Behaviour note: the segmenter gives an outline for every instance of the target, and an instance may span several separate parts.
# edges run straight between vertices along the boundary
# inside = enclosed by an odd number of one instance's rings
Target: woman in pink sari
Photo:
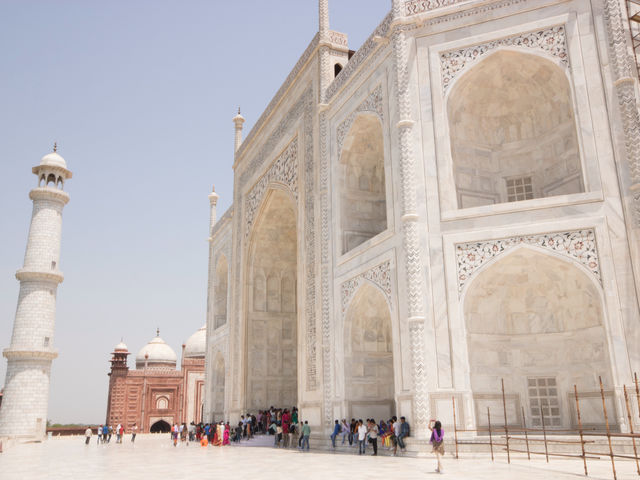
[[[230,443],[229,436],[230,438],[230,426],[228,422],[225,426],[224,432],[224,436],[223,445],[229,445]]]

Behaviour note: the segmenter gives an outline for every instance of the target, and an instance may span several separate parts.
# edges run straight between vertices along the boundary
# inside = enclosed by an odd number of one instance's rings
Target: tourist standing
[[[372,456],[377,456],[377,442],[378,438],[379,428],[374,419],[370,419],[368,430],[369,441],[372,445],[373,449],[373,453]]]
[[[443,473],[441,459],[445,452],[444,449],[444,431],[441,425],[441,422],[431,418],[428,427],[432,431],[430,441],[432,445],[432,453],[436,454],[437,462],[437,467],[435,471],[439,473]]]
[[[102,442],[103,444],[107,442],[109,427],[105,424],[102,428]]]
[[[400,433],[398,436],[398,443],[402,451],[406,451],[406,446],[403,440],[410,435],[410,426],[403,415],[400,420]]]
[[[136,433],[137,435],[137,428],[138,428],[136,423],[134,423],[131,430],[132,437],[131,438],[131,442],[134,443],[135,443]]]
[[[359,455],[365,454],[365,450],[366,446],[365,444],[367,432],[367,428],[363,422],[361,418],[358,422],[357,431],[358,437]]]
[[[97,444],[98,444],[102,443],[103,433],[103,425],[100,425],[97,430]]]
[[[393,455],[396,456],[397,454],[397,450],[399,443],[400,445],[401,438],[400,440],[401,430],[401,422],[395,416],[392,418],[393,422],[391,427],[392,429],[394,434],[393,441],[394,446]],[[402,447],[401,445],[401,449],[402,451]]]
[[[85,438],[86,436],[85,444],[88,445],[89,445],[91,436],[92,436],[92,430],[90,427],[86,427],[88,428],[85,431]]]
[[[116,444],[121,443],[121,429],[122,427],[120,423],[119,423],[116,428]]]
[[[341,430],[341,427],[338,420],[336,418],[333,431],[331,435],[330,436],[332,444],[332,447],[334,448],[336,447],[335,440],[336,438],[339,434]]]
[[[348,424],[346,423],[346,419],[343,419],[341,425],[342,444],[343,446],[345,444],[345,440],[350,433],[350,428]]]
[[[302,445],[301,450],[304,450],[306,444],[306,448],[307,452],[310,448],[309,441],[309,439],[311,431],[309,424],[308,426],[308,421],[305,420],[301,430],[302,434]]]
[[[109,425],[108,430],[107,444],[108,442],[109,444],[114,430],[112,425]]]

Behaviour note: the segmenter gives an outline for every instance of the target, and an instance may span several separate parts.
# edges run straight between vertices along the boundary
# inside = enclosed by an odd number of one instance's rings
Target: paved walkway
[[[581,461],[554,459],[548,465],[542,459],[529,462],[525,459],[516,459],[510,466],[501,458],[494,463],[484,458],[471,458],[456,460],[448,455],[445,460],[445,474],[440,476],[434,472],[435,462],[433,458],[371,457],[343,453],[354,451],[344,448],[342,454],[313,450],[309,453],[274,448],[240,448],[236,446],[203,448],[193,443],[188,446],[173,447],[167,435],[139,435],[134,446],[127,436],[123,444],[96,445],[95,435],[89,446],[84,446],[84,438],[74,437],[55,438],[41,444],[18,445],[0,454],[0,476],[1,480],[68,479],[143,479],[232,478],[236,480],[251,479],[264,480],[289,478],[316,479],[366,479],[403,480],[437,478],[486,480],[514,479],[521,480],[563,480],[584,478]],[[589,461],[590,478],[612,479],[609,461]],[[618,462],[618,479],[638,479],[633,462]],[[246,446],[257,445],[265,442],[258,440]]]

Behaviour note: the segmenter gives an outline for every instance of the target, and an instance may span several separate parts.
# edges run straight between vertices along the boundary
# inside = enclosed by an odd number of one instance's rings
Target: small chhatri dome
[[[128,352],[128,348],[126,344],[121,340],[121,342],[116,345],[114,349],[115,352]]]
[[[175,368],[177,363],[177,358],[176,354],[173,350],[159,335],[159,330],[156,336],[146,345],[139,351],[136,357],[136,369],[142,369],[145,365],[145,358],[148,367],[171,367]]]
[[[53,152],[50,153],[41,158],[40,166],[50,166],[61,167],[66,169],[67,167],[66,161],[57,152],[57,143],[54,143]]]
[[[185,344],[184,355],[185,358],[204,358],[206,349],[206,324],[198,330],[189,338]]]

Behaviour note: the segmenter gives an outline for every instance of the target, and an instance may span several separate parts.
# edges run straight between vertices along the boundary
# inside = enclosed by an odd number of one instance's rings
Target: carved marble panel
[[[566,67],[570,66],[564,24],[552,27],[501,39],[497,39],[483,44],[463,48],[441,53],[440,55],[442,82],[443,88],[446,91],[461,71],[468,66],[498,47],[513,47],[541,51],[559,59],[560,63]]]
[[[252,229],[256,212],[260,205],[269,184],[273,182],[280,183],[289,187],[297,201],[298,195],[298,166],[297,162],[298,146],[298,140],[296,136],[289,144],[269,169],[249,192],[246,197],[246,207],[245,236],[248,236]]]
[[[601,282],[601,278],[595,234],[593,228],[575,231],[513,237],[483,242],[473,242],[456,245],[457,268],[458,278],[458,288],[459,294],[477,270],[490,260],[513,248],[524,244],[544,248],[577,260],[584,266]]]
[[[386,261],[347,281],[342,283],[341,287],[342,307],[342,315],[345,314],[355,293],[365,280],[377,285],[385,295],[390,305],[392,305],[391,278],[390,269],[390,261]]]

